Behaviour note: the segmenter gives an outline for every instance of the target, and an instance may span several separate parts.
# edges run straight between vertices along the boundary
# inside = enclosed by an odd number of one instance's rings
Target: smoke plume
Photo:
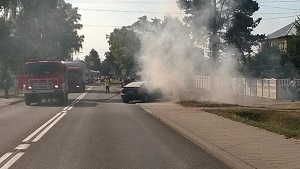
[[[227,85],[223,86],[222,91],[214,91],[211,95],[206,98],[203,98],[199,92],[197,93],[193,87],[195,82],[195,76],[202,75],[229,77],[237,74],[235,70],[236,61],[231,56],[234,51],[227,51],[226,54],[222,53],[222,58],[218,67],[211,66],[209,57],[208,56],[208,38],[211,33],[203,29],[196,30],[189,27],[185,26],[183,22],[176,18],[175,18],[166,15],[160,27],[151,28],[154,30],[139,34],[140,39],[142,44],[140,53],[136,57],[143,69],[138,73],[142,80],[150,81],[158,87],[162,88],[167,93],[172,92],[175,99],[177,100],[181,99],[208,99],[218,101],[229,100],[226,98],[231,98],[229,90],[226,89]],[[196,24],[208,24],[209,17],[203,19],[204,14],[201,18],[194,18],[197,20]],[[192,31],[196,33],[191,34]],[[196,98],[193,96],[197,94]]]

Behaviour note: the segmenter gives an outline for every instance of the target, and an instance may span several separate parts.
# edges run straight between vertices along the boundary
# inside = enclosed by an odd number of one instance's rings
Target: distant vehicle
[[[66,66],[59,61],[34,61],[30,62],[26,62],[24,66],[24,71],[19,76],[19,86],[23,86],[23,92],[25,96],[25,105],[31,105],[31,103],[40,103],[42,98],[57,98],[59,104],[64,104],[68,102],[68,86],[66,74]]]
[[[140,100],[145,103],[156,99],[161,99],[163,98],[163,94],[160,88],[156,87],[152,84],[150,82],[142,81],[138,81],[136,82],[132,82],[123,87],[123,88],[121,92],[121,96],[124,103],[128,103],[129,101],[136,100]]]
[[[75,60],[77,61],[63,61],[61,62],[67,66],[67,69],[68,87],[69,92],[83,92],[85,91],[86,79],[86,67],[84,61],[80,60]]]
[[[93,74],[92,70],[87,69],[86,72],[86,84],[92,84],[94,81],[94,72]]]

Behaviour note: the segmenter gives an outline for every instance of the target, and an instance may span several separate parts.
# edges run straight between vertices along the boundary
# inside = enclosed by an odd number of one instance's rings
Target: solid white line
[[[0,164],[12,154],[11,152],[9,153],[7,153],[3,155],[0,159]]]
[[[37,142],[42,136],[46,134],[46,132],[50,130],[62,117],[66,115],[66,113],[62,113],[64,114],[60,114],[62,115],[60,116],[54,121],[45,129],[34,139],[33,138],[32,142]]]
[[[83,93],[75,99],[72,103],[63,109],[63,111],[68,111],[72,109],[76,103],[77,103],[88,93]]]
[[[69,106],[68,106],[63,109],[63,110],[67,110]]]
[[[52,119],[54,119],[62,113],[59,113],[57,114],[45,123],[31,134],[21,142],[27,142],[28,141],[33,137],[41,130],[52,121],[54,120]]]
[[[25,152],[20,152],[18,153],[12,158],[2,167],[0,169],[7,169],[15,163],[24,153]]]
[[[15,149],[19,150],[23,150],[28,148],[30,145],[31,144],[22,144],[18,145]]]

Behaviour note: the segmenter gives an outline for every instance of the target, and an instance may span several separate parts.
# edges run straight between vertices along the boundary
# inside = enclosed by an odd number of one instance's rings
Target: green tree
[[[0,62],[1,74],[1,78],[2,82],[4,77],[10,72],[14,72],[15,70],[11,68],[14,68],[14,52],[13,48],[14,48],[13,38],[11,37],[10,24],[10,23],[3,18],[0,18]]]
[[[100,58],[98,52],[96,50],[92,49],[89,54],[90,55],[85,56],[85,63],[87,64],[87,68],[91,69],[89,70],[100,71]]]
[[[292,35],[292,38],[288,41],[288,45],[287,50],[290,60],[294,63],[297,69],[299,74],[300,74],[300,14],[295,21],[296,35]]]
[[[224,54],[227,45],[232,45],[239,50],[241,55],[240,60],[245,61],[246,59],[246,54],[252,53],[251,46],[260,40],[264,38],[264,35],[252,35],[251,33],[255,27],[259,24],[261,18],[254,20],[252,16],[254,12],[258,11],[259,7],[257,2],[252,0],[183,0],[178,0],[177,2],[179,7],[187,14],[185,21],[187,25],[194,28],[192,33],[194,38],[196,42],[201,42],[196,38],[206,36],[208,31],[208,39],[210,52],[209,54],[215,63],[218,59],[220,50]],[[221,41],[228,42],[224,45],[221,45]]]
[[[110,52],[106,54],[106,58],[112,60],[117,67],[116,66],[117,72],[116,73],[120,74],[123,69],[130,73],[135,70],[136,66],[135,56],[136,52],[138,52],[140,48],[140,41],[138,37],[136,35],[132,27],[121,27],[123,28],[114,29],[114,31],[108,36],[109,40],[108,40]]]
[[[277,47],[276,46],[272,46],[268,43],[266,43],[265,45],[264,43],[262,50],[254,56],[252,57],[247,58],[246,70],[245,75],[252,77],[259,78],[281,78],[296,77],[296,73],[294,65],[288,57],[287,53],[281,50]]]
[[[120,71],[119,70],[119,64],[118,66],[114,60],[114,58],[111,54],[111,52],[105,52],[104,57],[105,55],[106,60],[105,58],[103,62],[102,61],[100,67],[100,71],[103,75],[107,75],[112,73]]]
[[[63,0],[34,0],[32,1],[21,1],[18,14],[16,18],[15,27],[14,25],[15,30],[14,34],[18,39],[20,50],[24,58],[29,59],[45,59],[50,58],[62,60],[70,59],[73,52],[78,52],[82,46],[84,36],[79,36],[77,31],[82,28],[82,25],[78,23],[81,17],[78,13],[78,8],[72,8],[71,4],[67,3]]]

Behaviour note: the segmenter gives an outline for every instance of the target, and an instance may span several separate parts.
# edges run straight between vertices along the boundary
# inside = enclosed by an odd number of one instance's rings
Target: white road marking
[[[49,120],[41,126],[31,134],[22,141],[23,142],[27,142],[31,139],[38,133],[43,129],[44,129],[41,133],[32,140],[32,142],[36,142],[52,128],[60,119],[66,115],[67,111],[72,109],[74,105],[80,101],[87,93],[83,93],[74,101],[68,106],[63,109],[64,110],[60,112],[54,116]],[[9,169],[19,158],[25,154],[24,152],[19,152],[14,156],[4,165],[0,168],[1,169]],[[14,149],[17,150],[22,150],[26,149],[31,145],[29,144],[20,144]],[[0,164],[13,154],[14,153],[10,152],[5,154],[0,158]],[[50,123],[51,123],[48,127],[44,128]],[[91,88],[87,89],[90,90]]]
[[[26,138],[21,142],[27,142],[33,137],[47,125],[52,121],[58,116],[62,114],[60,113],[57,114],[45,123],[31,134]]]
[[[37,142],[42,136],[46,134],[46,132],[50,130],[60,119],[66,115],[66,113],[62,113],[64,114],[60,114],[62,115],[60,116],[54,121],[45,129],[34,139],[33,138],[32,142]]]
[[[70,106],[68,106],[64,108],[63,111],[68,110],[66,109]]]
[[[18,145],[15,149],[19,150],[23,150],[28,148],[30,145],[31,144],[22,144]]]
[[[3,155],[0,159],[0,164],[12,154],[12,152],[8,153],[7,153]]]
[[[18,153],[12,158],[3,166],[0,168],[1,169],[7,169],[17,161],[24,153],[25,152],[20,152]]]

